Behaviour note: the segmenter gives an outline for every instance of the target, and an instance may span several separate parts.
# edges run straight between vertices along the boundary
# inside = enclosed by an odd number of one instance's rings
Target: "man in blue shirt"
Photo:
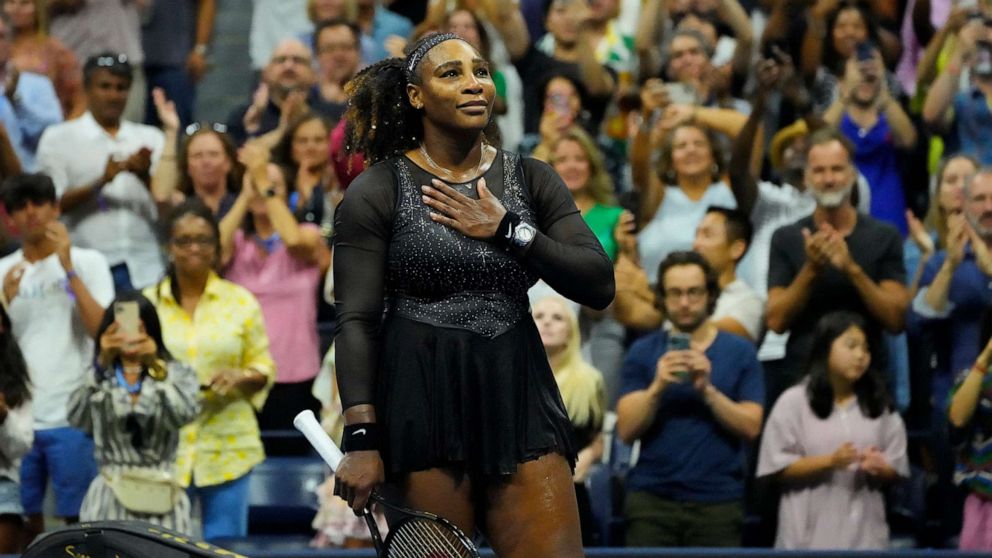
[[[912,303],[910,325],[919,332],[931,335],[937,359],[932,382],[932,402],[940,414],[946,408],[950,389],[956,375],[970,367],[979,353],[980,329],[981,318],[992,299],[992,262],[987,255],[992,247],[992,168],[985,167],[964,184],[964,216],[950,216],[946,249],[938,252],[929,260],[920,281],[921,286]]]
[[[710,319],[719,293],[717,278],[702,256],[694,252],[673,252],[659,265],[658,298],[672,327],[643,337],[632,345],[623,364],[621,397],[617,406],[617,434],[627,443],[641,440],[640,459],[628,475],[626,506],[628,546],[740,546],[741,540],[743,482],[745,473],[743,451],[745,441],[753,441],[760,431],[763,415],[764,387],[761,368],[753,345],[743,337],[719,331]]]

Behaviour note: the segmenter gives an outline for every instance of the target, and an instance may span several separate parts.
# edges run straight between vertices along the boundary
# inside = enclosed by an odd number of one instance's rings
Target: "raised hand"
[[[621,214],[617,224],[614,230],[614,239],[616,242],[620,253],[629,257],[635,261],[638,259],[638,249],[636,231],[636,218],[630,211],[624,210]]]
[[[244,114],[243,120],[243,124],[246,130],[250,132],[256,131],[261,126],[261,117],[269,101],[269,90],[268,85],[263,82],[258,87],[254,93],[252,103]]]
[[[13,301],[19,291],[19,285],[26,268],[27,263],[22,261],[14,266],[8,271],[3,280],[3,291],[4,297],[8,304]]]
[[[826,235],[822,232],[812,233],[807,229],[803,228],[802,232],[804,239],[804,246],[806,257],[813,267],[818,270],[829,264],[829,259],[825,252]]]
[[[976,258],[976,262],[980,270],[988,276],[992,276],[992,255],[984,239],[978,233],[971,224],[965,221],[963,227]]]
[[[934,253],[935,249],[935,245],[933,239],[921,221],[915,215],[911,209],[906,209],[906,216],[910,237],[924,255],[930,255]]]
[[[963,261],[966,247],[970,241],[967,230],[967,223],[963,215],[950,215],[948,218],[948,228],[946,252],[947,262],[955,269]]]
[[[71,245],[71,241],[66,225],[59,221],[55,221],[46,225],[46,237],[53,245],[61,266],[67,272],[72,271],[73,268],[70,255]]]
[[[140,177],[147,176],[150,171],[152,150],[146,147],[142,147],[126,159],[123,163],[123,168],[128,171]]]
[[[163,89],[159,87],[155,87],[152,92],[152,98],[156,111],[159,120],[162,124],[164,130],[168,132],[176,132],[180,125],[180,120],[174,102],[168,99]]]

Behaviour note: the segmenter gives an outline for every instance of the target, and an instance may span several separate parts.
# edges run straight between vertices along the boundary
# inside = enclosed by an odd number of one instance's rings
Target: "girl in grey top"
[[[80,521],[115,520],[139,520],[154,523],[179,532],[190,533],[190,505],[187,495],[173,480],[179,429],[198,415],[200,408],[199,384],[195,373],[189,366],[172,359],[163,342],[159,319],[152,304],[137,292],[119,298],[107,310],[97,336],[96,373],[72,395],[69,405],[69,420],[71,424],[93,436],[100,473],[92,482],[82,504]],[[134,510],[133,504],[126,506],[128,493],[121,494],[121,477],[154,478],[153,488],[141,482],[130,484],[131,495],[138,494],[138,500],[148,499],[144,495],[155,490],[164,491],[171,496],[172,508],[161,513]],[[138,335],[127,335],[122,330],[122,324],[115,320],[115,305],[125,301],[134,301],[138,304],[139,330]]]
[[[850,312],[834,312],[823,317],[817,325],[805,380],[784,392],[774,406],[767,422],[761,445],[757,476],[775,475],[783,487],[775,547],[791,549],[888,549],[889,539],[882,487],[908,475],[905,428],[900,416],[892,409],[881,374],[870,367],[871,357],[863,317]]]

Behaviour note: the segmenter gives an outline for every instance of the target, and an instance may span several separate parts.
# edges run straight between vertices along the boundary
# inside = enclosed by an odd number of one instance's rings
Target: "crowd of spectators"
[[[886,548],[896,517],[927,529],[916,533],[916,545],[992,550],[992,342],[992,3],[988,0],[419,0],[252,0],[249,93],[221,123],[196,120],[197,83],[211,70],[217,0],[2,0],[0,44],[0,553],[14,551],[44,529],[43,501],[49,485],[62,521],[139,518],[210,539],[246,536],[251,471],[269,455],[299,452],[299,445],[263,442],[264,431],[289,429],[298,410],[323,408],[325,424],[339,431],[341,411],[321,373],[334,374],[333,319],[332,239],[335,207],[366,162],[346,146],[348,83],[363,67],[394,55],[428,32],[455,32],[488,59],[497,94],[489,142],[550,164],[614,264],[617,298],[605,312],[580,307],[540,283],[530,292],[534,316],[581,449],[575,472],[586,545],[600,544],[591,509],[602,506],[585,487],[594,467],[612,468],[611,449],[635,445],[637,459],[617,471],[628,546],[774,546],[782,548]],[[365,531],[327,498],[315,525],[319,545],[355,544]],[[913,510],[903,485],[915,487],[927,504]],[[140,310],[130,329],[122,308]]]

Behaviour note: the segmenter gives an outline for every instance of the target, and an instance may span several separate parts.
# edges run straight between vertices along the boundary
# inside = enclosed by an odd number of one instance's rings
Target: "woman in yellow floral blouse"
[[[181,431],[177,465],[178,480],[189,489],[191,497],[200,497],[203,520],[203,537],[209,539],[244,536],[247,530],[248,479],[251,469],[265,459],[255,414],[262,406],[276,375],[259,303],[247,290],[216,275],[214,269],[219,257],[219,233],[211,211],[195,198],[176,207],[166,224],[167,250],[170,261],[167,276],[157,285],[145,289],[144,295],[155,304],[161,320],[165,345],[176,358],[190,364],[196,371],[205,396],[201,414]]]

